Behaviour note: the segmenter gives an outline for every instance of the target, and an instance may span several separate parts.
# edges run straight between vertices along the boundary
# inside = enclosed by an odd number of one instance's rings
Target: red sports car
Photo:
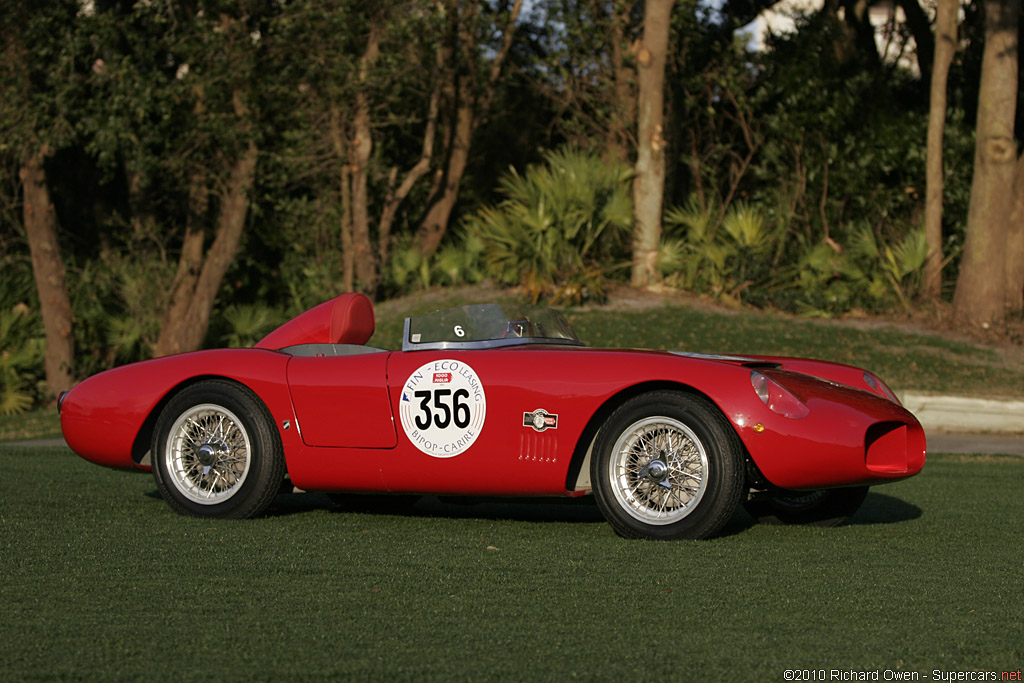
[[[656,539],[704,538],[718,533],[741,503],[756,517],[796,523],[837,523],[857,510],[871,485],[909,477],[922,470],[927,449],[922,427],[880,379],[862,369],[814,360],[710,355],[677,352],[586,348],[560,314],[549,309],[502,304],[464,306],[406,319],[401,352],[365,346],[376,325],[371,302],[360,294],[343,294],[292,319],[251,348],[197,351],[119,367],[87,379],[60,397],[62,431],[69,446],[84,458],[109,467],[151,469],[163,498],[179,513],[208,517],[245,518],[262,512],[286,482],[305,491],[500,496],[582,496],[590,492],[613,529],[623,536]]]

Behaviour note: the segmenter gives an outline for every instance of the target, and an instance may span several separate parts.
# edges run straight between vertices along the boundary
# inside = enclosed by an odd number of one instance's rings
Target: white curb
[[[999,432],[1024,433],[1024,401],[969,398],[928,394],[916,392],[903,392],[900,398],[906,408],[915,414],[926,430],[985,432]]]

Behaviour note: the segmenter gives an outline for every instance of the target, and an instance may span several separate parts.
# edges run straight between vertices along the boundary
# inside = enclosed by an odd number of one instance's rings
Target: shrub
[[[25,303],[20,303],[0,311],[0,416],[24,412],[42,397],[40,389],[43,385],[42,368],[44,345],[38,313],[33,311]]]
[[[607,274],[626,265],[627,239],[633,218],[629,169],[621,164],[607,162],[594,155],[568,147],[546,153],[543,165],[530,165],[522,176],[513,169],[503,176],[499,190],[505,198],[496,206],[483,207],[465,220],[464,227],[468,238],[480,240],[484,275],[502,283],[522,285],[533,301],[576,302],[591,298],[603,299]]]
[[[767,222],[759,208],[744,202],[734,202],[724,214],[714,205],[703,210],[696,199],[691,197],[685,206],[671,209],[664,216],[666,236],[662,243],[659,266],[668,284],[714,296],[728,303],[737,303],[743,300],[746,293],[766,286],[771,276],[773,255],[781,244],[784,236],[778,228]]]

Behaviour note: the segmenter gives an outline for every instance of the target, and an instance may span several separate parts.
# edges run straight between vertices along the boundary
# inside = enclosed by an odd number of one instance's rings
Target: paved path
[[[942,453],[971,453],[1004,454],[1024,456],[1024,435],[955,433],[945,434],[927,434],[927,444],[929,452]]]
[[[5,446],[32,447],[62,447],[67,445],[62,438],[57,438],[55,439],[40,439],[0,442],[0,445]]]

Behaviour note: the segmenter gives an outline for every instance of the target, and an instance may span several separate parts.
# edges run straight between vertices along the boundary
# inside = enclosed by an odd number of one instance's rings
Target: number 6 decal
[[[427,362],[411,374],[403,386],[399,412],[402,426],[407,437],[420,451],[435,457],[445,458],[457,456],[472,446],[483,427],[486,415],[486,399],[483,386],[476,372],[468,365],[451,358]]]

